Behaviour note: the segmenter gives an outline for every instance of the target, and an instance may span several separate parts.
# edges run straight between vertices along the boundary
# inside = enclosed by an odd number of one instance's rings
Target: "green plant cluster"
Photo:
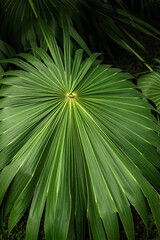
[[[143,239],[148,239],[150,230],[156,225],[156,233],[160,235],[160,153],[160,125],[159,121],[160,107],[160,78],[159,67],[153,68],[147,61],[147,52],[144,46],[132,33],[131,28],[158,40],[160,32],[149,24],[130,13],[131,6],[122,0],[109,1],[93,0],[59,0],[1,0],[0,5],[1,22],[0,29],[0,125],[0,226],[3,239],[19,239],[34,240],[38,239],[55,240],[116,240],[124,238],[131,240],[137,239],[135,219],[143,226]],[[116,67],[109,64],[106,56],[116,61],[116,50],[120,47],[136,57],[148,69],[145,74],[140,73],[135,85],[133,76]],[[141,6],[147,7],[146,2],[141,1]]]

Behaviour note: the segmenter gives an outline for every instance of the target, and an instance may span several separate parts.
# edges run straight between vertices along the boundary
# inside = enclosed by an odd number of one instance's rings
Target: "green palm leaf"
[[[138,79],[138,85],[142,91],[144,95],[155,103],[158,113],[160,113],[160,73],[158,72],[151,72],[153,73],[149,73],[142,76]]]
[[[82,45],[88,54],[90,51],[84,43],[84,40],[93,51],[99,51],[106,52],[109,56],[115,60],[116,52],[112,49],[113,42],[124,49],[138,57],[140,61],[145,63],[145,59],[143,59],[140,52],[142,51],[147,54],[145,47],[134,37],[130,31],[126,30],[125,26],[129,25],[129,29],[137,30],[152,37],[159,39],[160,32],[152,26],[131,14],[128,10],[126,1],[118,0],[113,1],[89,0],[88,1],[82,0],[53,0],[1,0],[0,5],[0,11],[1,13],[0,18],[1,24],[0,29],[3,40],[7,41],[10,39],[10,44],[14,45],[19,52],[28,50],[31,47],[37,47],[40,42],[42,48],[47,47],[44,43],[42,35],[37,22],[37,18],[41,17],[46,22],[55,29],[55,33],[61,42],[61,34],[59,37],[59,26],[61,26],[60,18],[64,16],[64,13],[67,14],[74,27],[71,28],[71,36],[75,38],[79,45]]]
[[[6,57],[10,58],[8,57],[13,57],[16,53],[14,48],[5,42],[0,39],[0,60],[5,59]],[[3,71],[5,68],[7,64],[2,65],[1,63],[0,65],[0,72],[4,72]]]
[[[132,76],[108,65],[101,64],[96,59],[99,54],[93,54],[83,62],[83,50],[77,50],[72,60],[71,43],[69,37],[69,29],[64,27],[64,55],[60,50],[55,39],[48,28],[43,28],[44,33],[52,58],[41,48],[35,48],[36,56],[29,54],[22,54],[12,59],[2,61],[16,65],[19,69],[10,71],[4,73],[1,82],[3,86],[0,91],[2,98],[0,102],[2,109],[0,113],[0,151],[0,166],[2,170],[0,176],[0,194],[1,212],[4,212],[4,219],[9,213],[9,230],[10,232],[24,214],[31,202],[26,231],[26,239],[33,240],[37,239],[38,233],[43,212],[45,211],[44,224],[46,240],[54,239],[58,240],[69,239],[87,239],[86,218],[88,222],[90,239],[107,239],[115,240],[119,239],[119,233],[118,214],[124,227],[128,239],[134,239],[134,227],[130,205],[132,204],[142,219],[147,230],[147,202],[150,207],[160,233],[160,200],[155,188],[160,189],[160,175],[156,167],[160,167],[160,159],[156,149],[160,144],[158,133],[160,129],[150,112],[151,108],[147,101],[142,99],[142,95],[129,80]]]

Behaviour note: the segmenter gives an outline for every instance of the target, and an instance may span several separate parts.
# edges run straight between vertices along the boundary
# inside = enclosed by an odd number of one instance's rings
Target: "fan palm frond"
[[[143,96],[129,80],[132,76],[108,65],[102,64],[96,60],[99,54],[93,54],[83,61],[83,50],[77,50],[73,56],[68,27],[64,24],[63,29],[64,41],[63,54],[52,33],[46,26],[43,31],[50,53],[46,53],[44,49],[38,48],[33,49],[37,56],[26,53],[20,54],[14,58],[2,61],[16,65],[18,69],[5,72],[1,81],[3,85],[0,91],[1,98],[0,125],[0,169],[2,169],[0,176],[0,209],[4,219],[9,213],[9,230],[10,232],[23,215],[28,207],[30,208],[26,229],[26,239],[33,240],[37,239],[39,227],[43,212],[45,212],[44,223],[45,236],[47,240],[54,239],[58,240],[69,239],[87,239],[86,232],[89,227],[90,239],[101,240],[107,239],[114,240],[119,240],[119,230],[118,215],[123,225],[129,240],[134,239],[134,226],[130,204],[134,207],[142,219],[147,230],[147,213],[149,204],[160,233],[160,200],[155,188],[160,189],[160,175],[156,167],[160,167],[160,158],[155,148],[160,146],[160,140],[158,134],[160,127],[150,113],[151,107]]]
[[[133,54],[137,56],[141,55],[141,51],[147,53],[147,52],[142,43],[139,42],[128,29],[127,25],[131,28],[140,31],[153,37],[159,37],[160,32],[153,27],[131,14],[126,10],[124,2],[120,0],[112,1],[88,0],[90,1],[78,0],[74,1],[70,0],[52,1],[54,0],[22,0],[18,1],[12,0],[2,0],[0,4],[1,20],[1,29],[3,40],[7,40],[9,38],[12,43],[14,39],[16,45],[20,46],[20,51],[25,50],[31,47],[35,47],[39,46],[39,41],[43,47],[43,38],[35,17],[39,16],[42,18],[51,26],[55,28],[55,35],[57,30],[57,26],[61,25],[60,16],[63,12],[67,13],[72,21],[74,26],[74,32],[75,30],[93,51],[97,51],[106,52],[110,57],[115,58],[115,53],[112,48],[113,42]]]
[[[148,99],[152,100],[155,105],[157,109],[158,113],[160,113],[160,73],[158,72],[152,72],[141,76],[138,80],[138,85],[140,89],[141,89],[143,93]],[[157,70],[159,71],[158,68]]]
[[[0,31],[1,39],[8,42],[10,44],[15,47],[18,52],[25,51],[32,47],[37,47],[40,45],[45,47],[44,40],[38,25],[37,21],[31,8],[28,0],[21,0],[17,1],[13,0],[3,0],[1,1],[0,2]],[[41,3],[40,5],[36,5],[41,9],[41,14],[45,19],[45,15],[42,12],[46,5],[40,1]],[[49,10],[48,13],[48,19],[49,17]],[[42,8],[41,4],[43,5],[43,7]],[[48,3],[49,5],[49,0]],[[52,24],[53,26],[53,21]]]

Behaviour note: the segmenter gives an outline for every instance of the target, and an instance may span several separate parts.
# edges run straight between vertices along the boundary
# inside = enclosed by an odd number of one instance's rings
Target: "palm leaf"
[[[141,89],[143,93],[148,99],[152,100],[155,105],[157,109],[158,113],[160,113],[160,73],[158,72],[153,72],[141,76],[138,80],[138,85],[140,89]]]
[[[16,54],[15,50],[12,46],[1,40],[0,41],[0,60],[7,58],[12,57]],[[0,73],[3,73],[4,70],[7,66],[7,64],[0,64]],[[1,84],[0,86],[1,88]]]
[[[93,51],[98,51],[105,52],[115,60],[115,53],[112,46],[114,42],[129,52],[135,54],[136,56],[141,55],[140,50],[146,52],[146,51],[142,43],[135,39],[131,32],[126,30],[126,25],[129,25],[129,28],[138,30],[152,37],[159,38],[159,31],[150,25],[129,13],[125,6],[124,1],[119,0],[113,1],[89,0],[91,1],[78,0],[74,1],[70,0],[52,1],[54,0],[27,0],[21,0],[17,1],[13,0],[2,0],[0,4],[1,18],[2,25],[1,23],[0,31],[2,32],[3,40],[7,41],[9,34],[11,43],[19,47],[18,51],[27,50],[31,47],[37,47],[40,40],[41,48],[44,45],[42,36],[36,18],[40,17],[51,26],[55,29],[55,34],[57,34],[57,26],[61,26],[60,16],[67,13],[73,25],[71,24],[70,34],[76,39],[80,45],[84,47],[85,51],[90,54],[90,51],[84,42],[84,40]],[[144,60],[139,57],[139,58],[144,63]],[[57,37],[61,40],[61,36]]]
[[[2,40],[6,41],[10,44],[15,47],[15,48],[18,52],[25,51],[31,48],[36,47],[40,46],[46,48],[43,37],[39,28],[37,21],[31,8],[28,0],[19,0],[21,1],[13,0],[3,0],[1,1],[0,2],[0,23],[1,21],[0,30]],[[43,8],[45,8],[46,4],[43,4]],[[41,13],[43,16],[45,19],[45,15]],[[49,10],[48,12],[48,19],[49,17]],[[39,5],[39,3],[37,7],[41,7]],[[41,8],[42,12],[44,11]],[[53,26],[53,21],[52,24]]]
[[[48,28],[43,28],[43,32],[50,51],[49,55],[45,50],[38,48],[34,50],[37,56],[26,53],[10,59],[3,60],[3,63],[10,63],[17,66],[17,70],[8,71],[4,73],[1,82],[3,86],[0,91],[2,98],[0,102],[2,109],[0,113],[0,160],[1,173],[0,178],[0,198],[1,210],[4,220],[9,213],[8,227],[10,232],[24,214],[29,205],[30,207],[26,230],[26,239],[33,240],[37,238],[43,211],[45,216],[44,224],[45,236],[47,240],[54,239],[58,240],[69,239],[87,239],[87,227],[91,239],[106,239],[115,240],[119,239],[119,230],[118,215],[123,225],[128,239],[134,239],[134,226],[130,204],[134,207],[142,219],[147,230],[147,204],[149,204],[160,233],[160,200],[155,188],[160,189],[160,175],[156,167],[160,167],[160,158],[155,148],[160,146],[160,140],[157,133],[160,129],[157,123],[151,114],[151,107],[143,96],[129,80],[132,76],[108,65],[102,64],[96,60],[99,54],[93,54],[87,59],[83,61],[83,50],[77,50],[73,58],[71,43],[69,37],[69,29],[63,25],[64,47],[62,54],[53,35]]]

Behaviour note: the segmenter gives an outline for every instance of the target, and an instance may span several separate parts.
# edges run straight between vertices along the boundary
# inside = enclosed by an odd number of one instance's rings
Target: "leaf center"
[[[66,95],[68,99],[72,99],[76,98],[76,94],[73,92],[71,93],[67,93]]]

